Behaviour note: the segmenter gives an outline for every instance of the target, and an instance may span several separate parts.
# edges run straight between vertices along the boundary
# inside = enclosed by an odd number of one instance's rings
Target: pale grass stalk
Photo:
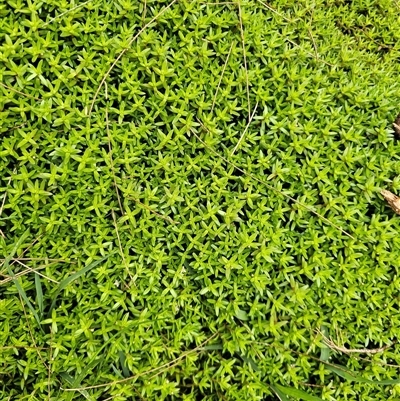
[[[257,102],[252,114],[249,121],[244,130],[239,140],[234,148],[231,153],[231,156],[233,156],[233,155],[240,145],[251,123],[253,119],[256,112],[258,106],[258,102]]]
[[[310,27],[307,27],[308,31],[312,41],[314,47],[315,55],[316,60],[319,60],[318,50],[314,37],[312,33],[312,31]],[[309,13],[311,14],[310,21],[310,26],[312,25],[314,13],[314,9],[313,7],[312,12]]]
[[[221,83],[226,69],[231,52],[234,44],[234,42],[232,42],[226,59],[224,64],[222,72],[217,86],[216,91],[214,96],[212,105],[211,109],[211,113],[213,112],[217,97],[218,92],[220,88]]]
[[[251,117],[250,102],[249,81],[247,63],[247,59],[245,45],[244,32],[242,18],[242,12],[240,2],[240,0],[237,1],[238,9],[240,28],[243,51],[244,65],[246,81],[246,87],[248,106],[248,119],[250,123]]]
[[[16,262],[26,268],[26,273],[33,272],[46,279],[56,284],[60,284],[58,281],[51,278],[43,274],[36,271],[38,269],[31,268],[29,267],[19,260],[16,261]],[[48,266],[49,265],[45,266],[44,267],[44,268]]]
[[[115,216],[115,214],[113,210],[111,210],[111,212],[113,220],[116,233],[117,237],[118,244],[121,256],[122,257],[125,268],[132,281],[134,280],[132,273],[131,273],[124,254],[120,237],[117,222]]]
[[[108,140],[109,154],[110,161],[113,180],[114,185],[120,209],[122,215],[124,215],[124,211],[120,197],[118,187],[116,181],[116,179],[112,154],[111,137],[109,129],[108,106],[108,88],[105,82],[105,95],[107,103],[105,111],[106,121],[106,128]],[[114,211],[112,209],[111,211],[117,238],[119,248],[122,259],[126,270],[132,282],[134,278],[130,270],[124,254],[118,228],[118,226]]]
[[[35,100],[40,101],[41,99],[17,90],[12,87],[0,82],[0,86],[1,86],[14,92],[26,97],[31,98]]]
[[[293,22],[293,21],[289,19],[282,14],[280,13],[272,7],[263,1],[261,0],[257,0],[257,1],[272,12],[281,17],[286,21],[289,22]]]
[[[5,279],[0,281],[0,286],[20,277],[27,274],[32,272],[36,273],[40,275],[38,272],[38,270],[45,268],[53,264],[57,263],[58,262],[54,262],[52,263],[34,268],[29,268],[28,266],[28,269],[21,272],[15,274],[14,277],[10,277],[1,273],[0,274],[1,276],[6,277]],[[47,277],[44,278],[46,278],[58,284],[59,284],[59,282],[54,280]],[[16,262],[20,262],[17,259]]]
[[[318,50],[314,37],[310,28],[307,28],[312,41],[315,53],[315,57],[317,61],[319,61],[319,57]]]

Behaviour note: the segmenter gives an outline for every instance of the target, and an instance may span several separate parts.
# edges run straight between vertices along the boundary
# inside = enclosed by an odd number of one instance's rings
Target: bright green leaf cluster
[[[70,2],[49,0],[9,0],[0,4],[0,269],[0,400],[27,400],[233,400],[302,399],[307,400],[398,400],[400,316],[399,312],[400,220],[379,195],[380,188],[400,192],[400,144],[391,127],[400,105],[400,27],[396,0],[361,0],[275,1],[242,0],[238,2],[131,0]],[[366,349],[367,355],[339,350]],[[339,347],[330,350],[322,335]],[[383,352],[367,353],[379,347]]]

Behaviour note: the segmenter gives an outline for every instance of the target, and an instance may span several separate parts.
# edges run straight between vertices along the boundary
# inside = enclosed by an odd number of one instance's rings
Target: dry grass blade
[[[241,38],[243,51],[244,65],[246,81],[247,100],[248,102],[248,117],[249,123],[251,120],[250,99],[249,82],[247,63],[247,59],[245,45],[244,33],[242,17],[242,12],[240,2],[240,0],[238,0],[238,9],[240,28]]]
[[[324,342],[327,346],[333,350],[335,350],[346,354],[350,354],[354,353],[359,354],[376,354],[384,351],[394,345],[392,344],[394,343],[379,348],[371,349],[362,348],[358,349],[351,349],[341,346],[338,345],[333,342],[332,339],[327,338],[320,330],[316,330],[322,337]]]
[[[147,0],[144,0],[144,8],[142,17],[143,23],[144,24],[147,11]]]
[[[44,278],[45,278],[50,281],[54,283],[59,284],[59,282],[58,281],[51,278],[37,271],[39,269],[34,269],[29,267],[19,260],[17,260],[17,263],[21,265],[27,269],[28,270],[24,271],[24,274],[31,272],[33,272]],[[43,266],[45,267],[49,266],[47,265],[48,266]],[[20,276],[19,274],[18,277]],[[17,275],[16,276],[17,278]]]
[[[293,21],[289,19],[269,5],[261,0],[257,0],[258,2],[271,11],[277,15],[281,17],[286,21],[289,22],[293,22]]]
[[[251,123],[253,119],[256,112],[258,106],[258,102],[257,102],[252,114],[248,123],[245,128],[245,129],[242,134],[239,140],[234,148],[231,153],[231,156],[233,156],[233,155],[240,145]]]
[[[381,190],[381,193],[385,199],[388,203],[391,208],[396,214],[400,214],[400,197],[397,196],[391,192],[387,190]]]
[[[53,264],[55,264],[58,262],[54,262],[46,265],[35,267],[37,268],[28,268],[28,269],[21,272],[15,274],[14,277],[17,278],[30,273],[38,273],[38,270],[45,268]],[[0,274],[1,276],[6,277],[5,279],[0,281],[0,286],[5,284],[13,280],[13,277],[8,276],[1,273]],[[47,277],[46,278],[58,284],[58,282],[54,280]],[[18,260],[14,261],[17,262]]]
[[[56,19],[60,18],[68,13],[69,13],[79,8],[84,6],[89,3],[93,1],[94,0],[88,0],[84,2],[75,6],[72,8],[58,15],[42,25],[42,29],[43,28],[55,21]]]
[[[113,181],[118,202],[120,209],[122,215],[124,215],[124,211],[119,193],[119,190],[117,185],[116,180],[114,165],[112,154],[111,137],[109,128],[108,107],[108,102],[105,109],[106,123],[106,128],[108,140],[109,155]],[[133,280],[133,276],[130,270],[126,261],[121,242],[117,223],[114,211],[111,210],[113,220],[119,247],[122,260],[123,260],[124,266],[131,280]],[[105,82],[105,93],[106,101],[108,101],[108,88]]]
[[[49,368],[47,364],[46,364],[39,351],[41,348],[37,346],[35,339],[33,335],[32,329],[27,315],[26,312],[23,300],[22,299],[21,295],[19,296],[23,311],[26,321],[27,325],[30,336],[34,345],[33,349],[34,348],[35,348],[40,359],[48,371]]]
[[[350,238],[355,239],[352,235],[328,219],[317,212],[309,206],[303,203],[288,195],[277,189],[265,181],[260,179],[252,174],[242,169],[224,157],[218,154],[215,150],[210,147],[191,129],[191,131],[193,134],[202,144],[219,158],[239,171],[243,174],[261,183],[270,189],[299,205],[315,215],[336,229]],[[201,125],[207,130],[207,128],[198,120]]]
[[[2,203],[0,209],[0,217],[1,215],[2,214],[5,203],[7,196],[7,192],[5,192],[3,198]],[[8,181],[7,186],[9,186],[11,182],[11,176]]]
[[[49,355],[48,374],[48,401],[52,400],[51,399],[51,367],[53,356],[52,349],[53,335],[53,331],[51,327],[50,328],[50,340]]]
[[[189,351],[185,352],[177,358],[158,367],[153,368],[138,374],[122,379],[107,383],[96,385],[84,387],[76,388],[62,389],[65,391],[79,391],[83,390],[94,389],[111,386],[117,384],[127,382],[136,378],[141,377],[146,375],[160,370],[164,368],[170,368],[174,366],[179,361],[186,358],[189,355],[195,353],[203,347],[214,338],[218,335],[218,331],[211,336],[195,348]]]
[[[314,37],[310,28],[308,28],[308,31],[310,36],[313,43],[315,54],[315,59],[319,61],[318,49],[315,41]]]
[[[312,33],[312,31],[310,27],[307,27],[308,31],[312,41],[315,53],[315,56],[316,60],[319,60],[318,49],[316,43],[316,42]],[[314,8],[311,13],[310,24],[311,25],[312,25],[314,10]]]
[[[96,91],[89,110],[88,114],[90,117],[95,102],[100,91],[107,78],[115,66],[122,57],[130,47],[135,40],[155,21],[170,8],[170,7],[179,0],[174,0],[157,14],[145,25],[139,31],[128,43],[128,47],[121,51],[121,52],[109,68],[103,77]]]
[[[222,72],[217,86],[216,91],[214,96],[212,105],[210,114],[211,113],[212,113],[214,109],[217,97],[218,92],[220,88],[220,87],[228,62],[232,49],[234,45],[234,42],[232,42],[226,59],[224,64]]]

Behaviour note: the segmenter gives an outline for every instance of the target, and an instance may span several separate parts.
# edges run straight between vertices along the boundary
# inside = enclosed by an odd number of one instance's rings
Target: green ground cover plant
[[[400,110],[400,4],[386,0],[217,1],[189,0],[91,0],[79,3],[62,0],[3,0],[0,5],[0,400],[209,400],[398,400],[400,396],[400,294],[400,219],[383,200],[381,188],[400,193],[400,142],[391,125]]]

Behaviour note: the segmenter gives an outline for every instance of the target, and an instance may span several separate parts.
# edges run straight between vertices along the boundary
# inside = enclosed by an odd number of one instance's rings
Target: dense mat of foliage
[[[399,65],[400,11],[396,1],[275,1],[266,5],[255,0],[232,3],[198,1],[94,0],[79,4],[61,0],[4,0],[0,5],[0,221],[1,284],[0,289],[0,400],[287,400],[291,399],[358,400],[399,400],[400,386],[386,380],[399,379],[400,349],[399,277],[400,259],[400,220],[382,200],[379,188],[400,192],[400,145],[391,127],[400,105]],[[320,331],[332,339],[330,353]],[[370,351],[347,354],[343,348]],[[110,71],[112,64],[125,48],[126,52]],[[358,375],[333,367],[337,363]],[[297,202],[301,202],[325,218],[317,215]]]

